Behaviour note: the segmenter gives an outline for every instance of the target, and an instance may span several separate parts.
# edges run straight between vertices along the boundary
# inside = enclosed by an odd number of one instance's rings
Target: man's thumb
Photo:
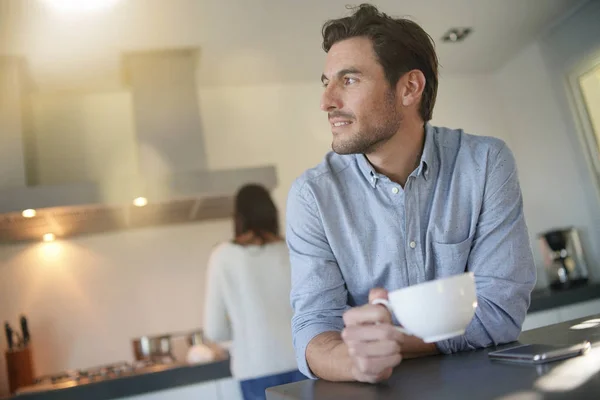
[[[388,299],[388,292],[386,289],[382,288],[374,288],[370,290],[369,295],[369,303],[371,303],[376,299]]]

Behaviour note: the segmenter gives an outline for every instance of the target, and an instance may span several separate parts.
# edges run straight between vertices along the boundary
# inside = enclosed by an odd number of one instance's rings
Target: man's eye
[[[328,84],[328,82],[322,82],[322,86],[325,88],[327,88]]]
[[[344,81],[346,85],[352,84],[356,82],[356,79],[352,77],[346,77]]]

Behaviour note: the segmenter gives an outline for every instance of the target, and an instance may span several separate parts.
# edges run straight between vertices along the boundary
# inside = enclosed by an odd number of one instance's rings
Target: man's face
[[[357,37],[338,42],[332,46],[326,57],[325,69],[322,78],[325,88],[321,101],[321,109],[327,112],[333,135],[332,150],[339,154],[369,154],[392,137],[399,130],[402,120],[402,115],[398,106],[395,93],[386,80],[383,68],[378,61],[369,38]]]

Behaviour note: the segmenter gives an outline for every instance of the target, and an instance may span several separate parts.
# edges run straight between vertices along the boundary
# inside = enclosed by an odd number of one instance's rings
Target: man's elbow
[[[507,315],[500,324],[497,324],[488,331],[491,340],[488,345],[495,345],[495,346],[513,342],[517,340],[521,333],[522,321],[517,321]]]

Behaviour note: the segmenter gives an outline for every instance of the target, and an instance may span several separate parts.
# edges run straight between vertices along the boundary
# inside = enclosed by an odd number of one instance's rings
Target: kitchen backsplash
[[[140,335],[189,330],[202,326],[204,281],[207,259],[214,245],[229,238],[231,233],[231,221],[138,230],[113,234],[83,237],[72,240],[22,246],[0,247],[0,321],[9,321],[13,327],[17,327],[19,314],[24,314],[29,318],[35,372],[39,375],[74,368],[81,368],[132,359],[130,339]],[[5,364],[3,359],[0,363],[0,394],[7,387]],[[4,338],[0,347],[3,353],[6,346]]]

